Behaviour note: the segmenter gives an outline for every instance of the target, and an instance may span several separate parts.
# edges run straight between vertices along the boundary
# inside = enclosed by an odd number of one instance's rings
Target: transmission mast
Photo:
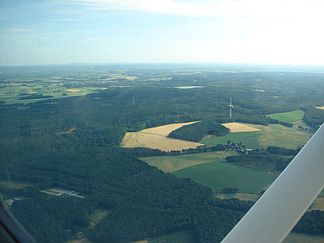
[[[230,98],[230,103],[228,107],[229,107],[229,117],[232,118],[232,110],[234,106],[233,106],[232,102],[232,98]]]
[[[133,106],[135,107],[136,106],[136,102],[135,95],[133,97]]]

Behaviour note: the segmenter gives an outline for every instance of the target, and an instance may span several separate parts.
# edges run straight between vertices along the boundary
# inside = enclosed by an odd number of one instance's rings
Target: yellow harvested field
[[[182,140],[169,138],[164,136],[153,134],[138,132],[129,132],[127,133],[126,133],[123,139],[121,146],[127,148],[143,147],[153,149],[158,149],[162,151],[179,151],[184,149],[195,148],[200,146],[204,146],[203,144],[199,143]]]
[[[71,93],[79,92],[82,90],[75,88],[69,88],[65,90],[68,92],[73,92]]]
[[[167,136],[173,131],[183,126],[193,124],[198,122],[200,121],[195,121],[191,122],[181,123],[176,123],[165,125],[155,127],[142,130],[140,132],[149,134],[153,134],[163,136]]]
[[[192,148],[196,148],[200,146],[204,146],[204,144],[188,141],[170,138],[167,137],[171,132],[185,125],[193,124],[199,121],[194,121],[196,122],[178,123],[170,124],[151,128],[145,129],[138,132],[127,132],[124,137],[121,146],[127,148],[143,147],[153,149],[158,149],[162,151],[180,151],[186,149]]]
[[[221,125],[223,125],[229,129],[231,133],[242,132],[252,132],[259,131],[261,130],[257,128],[252,125],[248,124],[239,123],[235,122],[231,122],[233,123],[225,123]]]
[[[319,106],[317,107],[315,108],[317,109],[324,110],[324,106]]]

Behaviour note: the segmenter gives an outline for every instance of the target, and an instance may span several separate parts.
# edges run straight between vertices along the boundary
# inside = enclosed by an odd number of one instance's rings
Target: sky
[[[324,1],[320,0],[9,0],[0,0],[0,65],[88,63],[227,63],[293,65],[313,65],[324,66]]]

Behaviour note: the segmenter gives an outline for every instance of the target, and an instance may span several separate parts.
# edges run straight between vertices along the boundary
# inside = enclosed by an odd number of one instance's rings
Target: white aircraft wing
[[[222,243],[274,243],[283,241],[311,204],[323,188],[324,182],[324,123],[275,181],[272,184],[269,188],[246,214],[222,241]]]

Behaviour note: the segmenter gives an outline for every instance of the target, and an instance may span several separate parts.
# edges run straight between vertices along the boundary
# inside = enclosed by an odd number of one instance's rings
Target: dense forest
[[[302,233],[305,233],[319,235],[324,234],[324,212],[319,210],[313,210],[311,211],[306,213],[297,224],[294,229],[294,231]]]
[[[324,111],[309,108],[324,102],[323,97],[324,84],[322,74],[303,74],[287,73],[280,75],[275,72],[215,72],[208,70],[202,73],[181,75],[173,72],[171,67],[161,69],[133,67],[129,69],[129,75],[138,74],[139,78],[136,82],[123,79],[114,81],[124,87],[116,87],[102,81],[107,79],[103,70],[111,69],[100,66],[96,72],[82,71],[85,67],[73,70],[56,67],[30,70],[26,67],[16,70],[2,70],[3,85],[10,84],[20,76],[19,82],[30,82],[39,83],[56,75],[63,75],[62,82],[65,87],[106,87],[95,92],[84,96],[54,99],[46,96],[45,92],[37,102],[10,104],[4,102],[0,103],[0,181],[24,184],[24,188],[0,187],[0,192],[5,200],[16,198],[10,209],[38,242],[62,242],[73,238],[80,232],[89,240],[95,242],[126,242],[144,239],[176,231],[189,229],[194,231],[200,242],[219,242],[245,213],[253,203],[236,200],[215,200],[210,189],[187,179],[180,179],[170,174],[162,172],[138,159],[138,157],[166,154],[156,150],[144,149],[126,149],[119,146],[125,132],[176,122],[203,121],[175,131],[171,136],[196,141],[206,134],[224,135],[228,132],[220,123],[232,120],[266,125],[278,122],[265,117],[270,113],[301,109],[306,112],[304,120],[315,129],[324,121],[323,116]],[[261,169],[280,171],[289,163],[293,152],[268,147],[268,151],[228,158],[228,162],[257,167]],[[66,195],[55,197],[42,192],[49,188],[60,188],[77,192],[85,198],[77,198]],[[104,210],[108,212],[108,216],[104,218],[94,227],[89,227],[89,216],[97,210]],[[201,85],[209,88],[189,89],[171,88],[183,85]],[[307,228],[302,222],[298,228],[299,232],[319,232],[313,227]],[[228,118],[228,107],[229,97],[233,97],[233,119]],[[153,75],[164,75],[170,78],[152,82]],[[223,144],[212,149],[219,150],[225,149]],[[305,217],[303,222],[309,222],[310,218]],[[201,148],[198,152],[212,148]],[[294,86],[289,85],[294,80]]]
[[[304,117],[305,122],[315,129],[316,129],[323,123],[324,117],[324,110],[317,109],[313,108],[307,108],[309,109],[305,109],[305,119]]]

